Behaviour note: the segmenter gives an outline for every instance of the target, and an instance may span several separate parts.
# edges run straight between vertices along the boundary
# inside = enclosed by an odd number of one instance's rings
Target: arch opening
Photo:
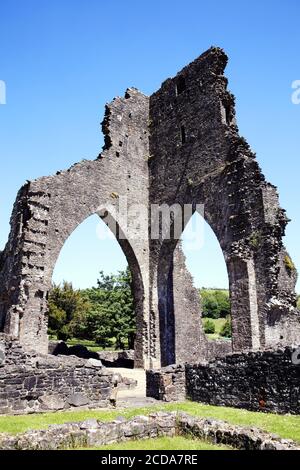
[[[197,290],[199,294],[201,312],[199,311],[202,317],[201,325],[208,340],[231,340],[231,308],[228,271],[222,249],[215,233],[205,218],[196,211],[192,216],[186,226],[181,236],[182,248],[186,261],[186,266],[192,277],[194,286]]]
[[[160,330],[161,360],[162,365],[184,362],[196,361],[200,359],[199,350],[202,357],[206,359],[212,357],[218,349],[222,351],[222,344],[227,352],[231,349],[231,318],[229,282],[225,259],[219,242],[211,227],[198,212],[194,212],[183,228],[180,239],[163,240],[160,250],[158,268],[158,299]],[[213,325],[211,331],[207,331],[206,324],[208,322]],[[203,303],[203,297],[205,297],[205,312],[202,317]],[[189,348],[185,347],[188,340]],[[189,318],[186,317],[188,311]]]
[[[118,350],[134,349],[134,360],[137,365],[141,365],[143,358],[141,348],[136,338],[139,319],[143,311],[143,282],[138,262],[130,242],[125,238],[122,231],[122,237],[117,237],[121,230],[117,224],[116,237],[96,213],[80,223],[64,242],[55,264],[52,276],[53,286],[48,298],[49,322],[49,334],[65,341],[70,345],[78,344],[86,347],[92,352],[103,349]]]

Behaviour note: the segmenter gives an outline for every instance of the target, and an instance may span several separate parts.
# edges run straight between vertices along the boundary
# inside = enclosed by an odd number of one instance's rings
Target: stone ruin
[[[234,97],[227,89],[227,80],[223,73],[228,59],[222,49],[213,47],[166,82],[150,98],[134,88],[127,89],[124,98],[116,97],[106,108],[102,126],[105,143],[103,151],[95,161],[85,160],[55,175],[27,182],[19,191],[11,216],[11,230],[6,247],[0,254],[0,331],[18,340],[24,350],[44,354],[48,353],[47,318],[47,301],[55,265],[63,245],[73,231],[90,215],[97,214],[106,221],[113,220],[117,228],[116,237],[127,259],[132,275],[136,317],[135,366],[155,369],[177,363],[195,363],[235,352],[260,351],[298,345],[300,334],[299,312],[296,307],[295,285],[297,276],[296,270],[282,242],[288,220],[285,211],[280,207],[276,188],[265,180],[255,156],[245,139],[239,135],[235,118]],[[150,219],[145,227],[137,225],[135,217],[129,218],[125,227],[116,209],[124,197],[129,208],[138,202],[149,210],[153,205],[183,208],[191,204],[193,212],[204,204],[204,217],[214,232],[222,249],[228,270],[232,321],[232,342],[208,341],[201,326],[199,297],[186,266],[178,238],[172,235],[177,221],[175,211],[171,218],[171,236],[152,239]],[[181,233],[189,221],[187,216],[181,225]]]
[[[15,435],[0,433],[0,448],[4,450],[57,450],[76,449],[85,447],[89,448],[140,439],[151,439],[165,436],[166,437],[184,436],[188,439],[198,439],[215,444],[227,445],[236,450],[300,450],[299,446],[296,442],[256,429],[233,425],[222,421],[202,418],[197,418],[184,413],[168,412],[170,413],[158,412],[145,416],[137,416],[128,420],[121,416],[111,422],[101,422],[96,419],[90,419],[80,422],[51,426],[45,430],[33,430]],[[183,455],[177,455],[177,464],[184,464]]]

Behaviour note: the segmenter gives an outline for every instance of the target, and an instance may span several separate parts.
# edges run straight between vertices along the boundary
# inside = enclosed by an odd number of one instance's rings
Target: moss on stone
[[[294,272],[296,269],[294,264],[289,255],[286,255],[284,258],[284,263],[287,271],[290,273]]]
[[[261,236],[259,232],[257,231],[255,232],[253,232],[249,238],[250,245],[254,248],[256,249],[260,246],[261,242]]]

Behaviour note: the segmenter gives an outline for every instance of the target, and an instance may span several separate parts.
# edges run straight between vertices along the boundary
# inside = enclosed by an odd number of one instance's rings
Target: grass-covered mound
[[[11,416],[0,416],[0,432],[5,432],[13,434],[24,432],[31,429],[44,429],[53,424],[62,424],[68,422],[76,422],[83,421],[90,418],[95,418],[101,421],[110,421],[119,416],[123,416],[129,418],[139,415],[148,414],[154,411],[182,411],[198,417],[209,417],[226,421],[233,424],[239,425],[256,427],[270,433],[276,434],[281,437],[291,439],[300,442],[300,415],[279,415],[271,413],[267,413],[253,412],[245,410],[226,407],[214,406],[187,401],[182,403],[162,404],[156,405],[151,407],[121,410],[85,410],[58,412],[27,415]]]

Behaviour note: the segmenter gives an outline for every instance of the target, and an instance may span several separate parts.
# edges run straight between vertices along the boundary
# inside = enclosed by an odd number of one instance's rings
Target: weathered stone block
[[[24,384],[24,389],[30,391],[34,389],[35,389],[37,382],[37,377],[33,376],[25,379]]]
[[[99,360],[97,359],[92,358],[88,359],[88,360],[86,364],[86,367],[89,367],[102,368],[102,362]]]
[[[41,403],[41,408],[47,410],[60,410],[65,408],[66,406],[66,402],[60,395],[56,394],[52,394],[50,395],[44,395],[39,398],[39,402]]]
[[[78,407],[86,405],[90,403],[90,400],[84,394],[80,393],[72,393],[67,399],[68,404],[72,406]]]

